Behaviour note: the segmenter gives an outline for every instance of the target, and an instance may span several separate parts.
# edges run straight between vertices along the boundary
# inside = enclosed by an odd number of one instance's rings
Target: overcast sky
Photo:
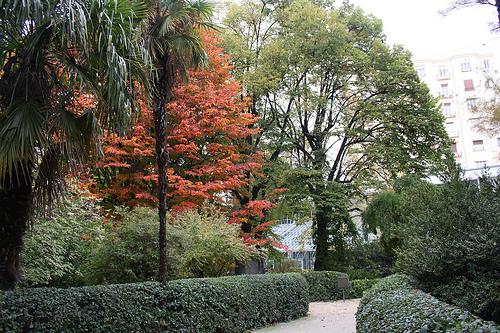
[[[479,47],[484,43],[488,44],[493,48],[493,44],[500,45],[500,33],[490,33],[490,23],[495,21],[496,8],[492,6],[483,5],[470,7],[457,10],[445,17],[437,12],[447,7],[451,0],[352,0],[350,1],[364,9],[366,13],[370,13],[383,20],[384,28],[389,42],[402,44],[414,54],[415,58],[448,56],[464,49],[474,49]]]
[[[413,53],[416,59],[427,57],[435,58],[446,57],[465,51],[479,49],[482,44],[487,44],[489,48],[500,49],[500,33],[491,33],[490,24],[496,20],[496,9],[492,6],[482,5],[465,8],[454,11],[445,17],[437,12],[446,8],[453,0],[349,0],[362,8],[366,13],[370,13],[383,20],[385,32],[389,42],[401,44]],[[230,2],[241,2],[241,0],[211,0],[217,3]],[[343,0],[336,0],[340,4]]]

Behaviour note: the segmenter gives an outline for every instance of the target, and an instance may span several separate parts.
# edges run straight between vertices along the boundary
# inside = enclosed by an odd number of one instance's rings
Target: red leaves
[[[171,209],[178,210],[200,206],[207,200],[223,203],[227,206],[231,201],[231,191],[248,187],[250,179],[258,174],[264,160],[262,154],[249,154],[246,138],[260,130],[254,126],[257,119],[247,112],[248,100],[241,98],[241,87],[231,76],[227,57],[217,45],[219,41],[217,36],[204,36],[205,47],[210,60],[210,67],[206,69],[191,71],[189,84],[180,84],[175,88],[173,101],[167,105],[168,115],[168,149],[170,156],[170,163],[168,171],[168,204]],[[105,141],[105,158],[96,165],[101,171],[106,173],[99,184],[97,193],[103,197],[129,205],[155,204],[157,177],[155,169],[153,126],[150,107],[140,100],[142,115],[127,137],[120,137],[108,134]],[[268,207],[265,203],[254,202],[239,213],[241,218],[248,219],[253,214],[260,218]]]

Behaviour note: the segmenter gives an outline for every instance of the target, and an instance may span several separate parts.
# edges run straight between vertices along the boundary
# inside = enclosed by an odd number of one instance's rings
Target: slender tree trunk
[[[169,153],[167,147],[167,115],[166,104],[171,100],[175,72],[174,71],[168,55],[165,55],[159,65],[158,78],[155,83],[155,93],[154,110],[153,114],[155,127],[155,148],[157,165],[158,179],[158,204],[159,226],[159,281],[165,284],[167,280],[166,259],[166,215],[167,209],[166,196],[168,184],[167,171],[169,160]]]
[[[21,278],[19,259],[21,249],[23,236],[27,227],[30,215],[32,188],[31,175],[24,177],[20,174],[19,179],[13,178],[11,181],[7,175],[4,184],[0,184],[0,282],[0,290],[5,290],[14,289]]]

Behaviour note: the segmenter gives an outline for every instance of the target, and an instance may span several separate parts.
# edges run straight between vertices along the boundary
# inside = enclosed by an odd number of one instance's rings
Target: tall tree
[[[166,283],[166,214],[167,210],[166,201],[168,181],[167,176],[167,169],[169,161],[169,154],[166,141],[167,135],[167,115],[166,104],[172,100],[174,85],[178,76],[186,78],[188,68],[205,65],[207,58],[198,33],[199,29],[205,27],[210,27],[209,19],[212,14],[212,7],[202,0],[195,1],[179,0],[151,0],[147,3],[150,10],[150,17],[144,29],[143,36],[144,45],[151,59],[153,67],[149,78],[153,105],[153,115],[155,130],[155,148],[158,178],[159,245],[160,257],[159,270],[159,279],[162,283]]]
[[[449,140],[442,124],[443,120],[426,86],[420,82],[413,68],[410,54],[398,46],[392,47],[386,44],[381,22],[373,17],[364,15],[360,9],[346,3],[336,10],[305,0],[296,0],[276,9],[275,34],[266,41],[259,51],[259,61],[253,76],[259,82],[272,82],[256,104],[258,108],[267,107],[277,129],[265,139],[288,148],[278,153],[289,160],[293,168],[292,187],[301,184],[304,200],[310,200],[314,209],[314,222],[317,270],[340,268],[345,264],[346,242],[356,234],[349,213],[354,194],[394,177],[400,172],[423,173],[434,171],[444,165],[443,158],[449,154]],[[228,31],[230,35],[244,37],[241,33]]]
[[[28,0],[20,2],[4,0],[1,4],[0,19],[1,26],[0,43],[0,207],[0,288],[5,289],[13,288],[20,277],[19,258],[23,236],[32,212],[32,200],[35,199],[35,208],[44,208],[62,192],[62,178],[65,166],[74,165],[91,155],[103,127],[119,131],[123,130],[128,124],[134,100],[132,78],[141,73],[136,46],[129,38],[136,26],[146,13],[146,7],[141,1],[103,0],[94,1]]]
[[[219,37],[213,34],[204,34],[203,45],[207,53],[209,62],[207,68],[189,71],[190,82],[185,85],[178,81],[174,88],[172,100],[167,104],[168,122],[167,148],[171,159],[168,169],[168,183],[167,204],[170,209],[177,210],[202,206],[206,200],[233,208],[227,194],[234,190],[245,188],[249,182],[247,171],[257,173],[262,166],[259,154],[248,154],[246,137],[258,132],[258,128],[249,128],[258,120],[247,112],[247,101],[239,98],[241,87],[230,75],[229,70],[228,57],[218,45]],[[97,165],[93,178],[99,195],[112,204],[126,204],[130,206],[145,205],[157,205],[156,193],[158,182],[158,176],[154,167],[155,161],[155,152],[154,127],[151,111],[143,104],[143,112],[129,135],[121,137],[111,133],[105,137],[104,148],[105,156]]]

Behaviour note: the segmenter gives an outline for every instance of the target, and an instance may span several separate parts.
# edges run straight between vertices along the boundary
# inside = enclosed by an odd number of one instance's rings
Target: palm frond
[[[16,101],[0,116],[0,179],[5,179],[6,175],[11,177],[22,175],[26,172],[23,168],[36,162],[36,152],[47,145],[47,138],[45,134],[45,122],[41,111],[45,107],[34,101],[29,101],[22,100]]]

